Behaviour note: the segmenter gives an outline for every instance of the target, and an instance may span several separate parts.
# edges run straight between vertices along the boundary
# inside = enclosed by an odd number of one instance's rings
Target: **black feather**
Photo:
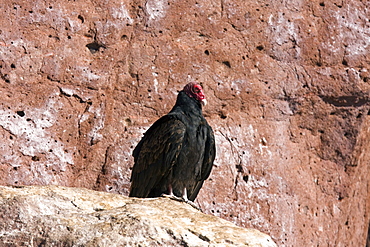
[[[187,196],[189,200],[194,201],[205,179],[209,177],[216,154],[214,134],[203,115],[201,105],[199,101],[189,96],[182,90],[178,95],[176,103],[172,110],[166,115],[157,120],[147,131],[134,150],[133,153],[135,163],[132,171],[131,182],[130,196],[135,197],[157,197],[161,195],[170,193],[169,188],[171,187],[175,196],[184,197],[184,190],[186,187]]]

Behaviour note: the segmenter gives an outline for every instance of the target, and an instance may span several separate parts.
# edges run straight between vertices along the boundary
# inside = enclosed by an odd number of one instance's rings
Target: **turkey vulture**
[[[206,101],[201,85],[194,83],[189,83],[178,93],[176,104],[169,113],[156,121],[146,132],[141,140],[133,151],[134,163],[131,176],[131,180],[130,197],[138,197],[142,198],[155,197],[166,195],[172,198],[176,198],[189,203],[194,206],[195,204],[191,202],[195,200],[204,181],[209,177],[216,154],[214,134],[212,129],[208,124],[202,113],[202,106]]]

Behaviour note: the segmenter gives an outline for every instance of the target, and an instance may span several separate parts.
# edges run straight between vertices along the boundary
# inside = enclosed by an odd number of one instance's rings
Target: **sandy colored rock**
[[[275,247],[276,245],[269,236],[253,229],[244,229],[217,217],[204,214],[185,203],[182,203],[165,198],[149,199],[136,199],[110,193],[98,192],[85,189],[50,186],[13,187],[0,187],[0,232],[1,244],[5,246],[123,246],[242,246]]]
[[[196,0],[184,1],[158,0],[34,1],[17,0],[3,2],[0,6],[0,134],[0,185],[59,185],[80,187],[127,195],[133,159],[130,154],[143,133],[155,120],[169,111],[174,104],[177,91],[190,81],[202,82],[209,103],[204,110],[207,120],[214,129],[217,143],[217,156],[210,179],[206,182],[196,201],[206,213],[229,220],[240,226],[257,229],[270,235],[279,246],[364,246],[368,237],[370,204],[369,187],[370,173],[369,66],[370,62],[369,1],[341,1],[335,0],[315,1],[212,1]]]

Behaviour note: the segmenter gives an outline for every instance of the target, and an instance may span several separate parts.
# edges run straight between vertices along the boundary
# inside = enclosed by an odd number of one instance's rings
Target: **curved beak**
[[[201,100],[201,104],[204,106],[206,106],[207,102],[207,100],[205,98]]]

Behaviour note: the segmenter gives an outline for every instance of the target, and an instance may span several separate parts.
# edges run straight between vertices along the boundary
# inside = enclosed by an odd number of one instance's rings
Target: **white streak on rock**
[[[162,18],[165,16],[167,7],[168,5],[167,0],[148,0],[146,3],[145,8],[146,6],[146,10],[149,16],[149,20],[157,20]]]
[[[42,108],[36,108],[25,110],[25,115],[22,116],[9,109],[0,109],[0,126],[9,132],[17,138],[13,146],[19,146],[19,151],[24,155],[31,156],[35,156],[39,154],[45,154],[49,163],[44,165],[48,166],[53,165],[59,166],[60,170],[64,171],[67,164],[74,164],[73,158],[71,154],[65,152],[64,144],[60,141],[54,139],[47,129],[53,126],[56,122],[58,118],[58,108],[62,107],[62,103],[58,102],[52,95]],[[10,155],[2,158],[12,164],[17,162],[17,160],[11,160],[14,155]]]
[[[113,8],[112,15],[115,19],[123,20],[129,22],[127,23],[131,24],[133,23],[133,19],[130,17],[129,13],[126,8],[124,4],[123,4],[118,8]]]

